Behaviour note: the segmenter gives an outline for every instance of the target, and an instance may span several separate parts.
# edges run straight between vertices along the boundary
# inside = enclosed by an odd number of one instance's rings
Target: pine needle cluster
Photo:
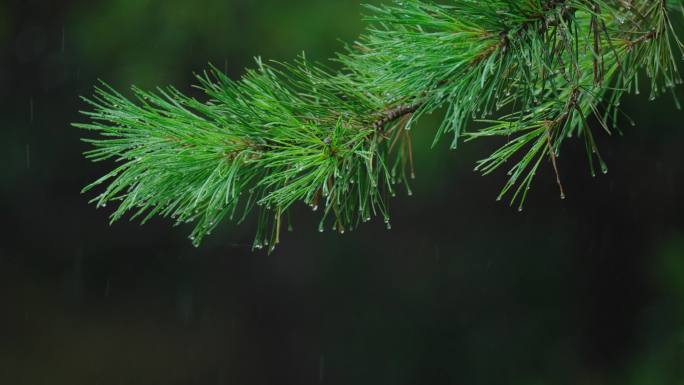
[[[132,99],[103,84],[86,101],[93,109],[83,112],[90,121],[74,125],[98,134],[84,140],[94,146],[85,156],[94,161],[114,160],[116,167],[83,190],[104,186],[94,200],[100,207],[111,201],[119,206],[111,217],[113,222],[128,213],[144,222],[157,215],[173,218],[177,224],[194,223],[191,239],[196,246],[225,218],[241,223],[253,211],[259,218],[254,248],[272,248],[279,243],[281,230],[289,224],[289,212],[299,201],[322,213],[320,226],[343,233],[379,215],[390,227],[389,201],[401,186],[410,193],[410,180],[414,179],[411,130],[423,115],[443,111],[442,124],[436,129],[435,143],[447,135],[453,149],[464,141],[503,136],[506,144],[476,164],[484,175],[506,166],[509,176],[499,196],[520,209],[542,163],[554,168],[561,197],[565,197],[557,162],[565,139],[576,138],[585,144],[590,173],[608,170],[594,139],[595,131],[615,132],[621,119],[620,100],[626,93],[639,94],[643,88],[652,100],[683,82],[678,72],[678,59],[684,51],[671,18],[682,8],[682,0],[452,0],[439,3],[423,0],[401,0],[382,7],[369,7],[368,27],[364,34],[335,58],[336,71],[302,57],[290,63],[266,63],[258,59],[255,67],[236,82],[214,67],[197,76],[197,87],[207,95],[203,101],[187,96],[171,87],[148,92],[134,87]]]

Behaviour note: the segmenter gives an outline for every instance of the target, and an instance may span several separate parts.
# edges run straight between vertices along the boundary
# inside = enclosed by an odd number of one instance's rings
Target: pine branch
[[[99,134],[87,140],[94,148],[85,154],[94,161],[114,160],[119,166],[84,189],[107,185],[94,200],[98,205],[118,203],[112,222],[130,211],[144,222],[157,215],[173,218],[177,224],[195,223],[191,238],[196,246],[226,217],[239,223],[256,210],[259,221],[254,248],[273,247],[280,241],[280,230],[297,201],[323,212],[319,230],[330,226],[341,233],[380,215],[389,226],[389,201],[402,183],[410,194],[409,180],[414,177],[410,131],[423,114],[446,111],[434,141],[451,134],[452,149],[462,141],[501,136],[505,142],[498,150],[478,163],[476,169],[486,175],[510,163],[509,178],[498,198],[509,195],[520,211],[538,170],[546,160],[554,170],[561,195],[565,197],[558,156],[565,140],[576,136],[584,141],[592,175],[597,162],[604,173],[607,169],[594,140],[594,123],[610,134],[618,125],[620,99],[627,93],[639,93],[642,71],[650,80],[651,99],[681,83],[675,55],[684,51],[671,20],[674,9],[683,7],[681,0],[453,0],[446,4],[407,0],[380,7],[369,7],[368,30],[335,60],[342,69],[332,70],[301,57],[292,64],[257,62],[257,67],[235,82],[214,68],[198,77],[198,88],[207,95],[207,100],[192,99],[172,88],[146,92],[134,87],[132,100],[103,84],[92,99],[85,99],[93,111],[83,112],[91,121],[74,125]]]

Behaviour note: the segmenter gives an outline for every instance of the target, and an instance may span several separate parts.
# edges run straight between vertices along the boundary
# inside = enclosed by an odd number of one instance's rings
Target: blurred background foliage
[[[413,196],[394,200],[393,231],[386,231],[381,220],[346,236],[318,232],[315,216],[302,206],[294,229],[273,256],[250,252],[253,224],[223,227],[198,250],[189,245],[187,228],[171,228],[167,220],[156,220],[142,228],[134,223],[107,224],[107,209],[96,210],[78,190],[109,167],[85,162],[81,134],[68,123],[81,120],[79,95],[89,95],[98,77],[123,90],[133,83],[145,88],[172,84],[191,93],[192,75],[212,63],[237,78],[256,56],[285,61],[305,50],[309,58],[323,61],[363,31],[358,0],[52,0],[6,0],[0,3],[0,123],[3,130],[0,175],[0,212],[4,221],[0,245],[0,384],[66,384],[550,384],[684,384],[684,146],[683,115],[668,98],[652,103],[641,97],[622,104],[639,125],[622,124],[626,135],[599,138],[603,153],[611,168],[610,174],[593,179],[589,175],[581,142],[566,150],[559,162],[570,199],[560,202],[550,167],[538,178],[523,214],[494,201],[503,176],[480,177],[472,172],[473,163],[497,143],[470,144],[448,152],[446,142],[429,151],[435,123],[427,121],[415,132],[418,177]]]

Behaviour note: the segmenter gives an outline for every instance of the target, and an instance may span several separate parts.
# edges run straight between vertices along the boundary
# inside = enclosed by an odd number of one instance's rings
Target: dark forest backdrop
[[[395,199],[391,232],[378,220],[350,234],[318,233],[315,215],[301,206],[294,230],[273,255],[250,252],[253,223],[223,227],[196,250],[187,239],[189,228],[175,228],[160,218],[145,226],[126,222],[108,226],[108,208],[96,210],[78,190],[112,165],[87,163],[80,155],[87,147],[78,140],[84,133],[69,126],[84,107],[78,95],[90,95],[98,77],[123,90],[133,83],[145,88],[173,84],[189,92],[193,71],[202,71],[210,61],[237,78],[256,55],[284,61],[305,50],[310,58],[324,60],[362,31],[358,0],[106,0],[94,1],[5,0],[0,3],[0,219],[0,384],[25,385],[142,384],[684,384],[684,144],[683,115],[669,98],[649,103],[646,97],[629,99],[622,105],[640,125],[623,124],[625,136],[599,137],[602,151],[611,168],[607,176],[590,178],[581,142],[567,148],[559,162],[569,198],[561,202],[550,166],[537,180],[523,214],[494,200],[504,176],[481,177],[472,172],[473,164],[497,143],[479,143],[448,151],[446,142],[429,151],[434,125],[427,121],[416,131],[417,177],[414,196]]]

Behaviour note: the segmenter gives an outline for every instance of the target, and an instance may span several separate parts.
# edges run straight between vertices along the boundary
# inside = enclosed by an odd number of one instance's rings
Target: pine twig
[[[389,201],[401,184],[410,193],[409,180],[415,177],[413,145],[410,130],[425,114],[444,111],[433,143],[449,135],[452,149],[464,141],[495,137],[503,142],[500,148],[477,163],[476,170],[488,175],[507,165],[507,180],[499,195],[522,209],[543,159],[550,158],[561,196],[565,197],[557,156],[566,139],[583,137],[592,174],[596,160],[606,170],[588,121],[593,114],[607,133],[618,124],[620,99],[627,93],[639,93],[640,72],[648,73],[652,99],[682,83],[676,59],[684,50],[673,23],[674,9],[682,7],[682,0],[453,0],[446,6],[428,0],[401,0],[380,7],[369,6],[368,29],[350,48],[336,57],[336,70],[311,63],[303,56],[291,63],[265,63],[261,60],[237,82],[215,68],[197,76],[198,88],[207,95],[202,101],[170,88],[147,92],[134,87],[132,99],[103,84],[87,102],[91,110],[82,112],[89,121],[73,125],[96,134],[84,140],[92,146],[85,156],[94,161],[114,160],[115,168],[83,190],[103,189],[92,201],[98,205],[117,204],[112,222],[129,213],[145,222],[155,216],[170,217],[177,225],[194,224],[190,238],[196,246],[226,218],[239,223],[255,212],[258,219],[254,248],[274,248],[281,240],[282,219],[300,202],[321,213],[320,231],[332,225],[341,233],[380,216],[390,227]]]

